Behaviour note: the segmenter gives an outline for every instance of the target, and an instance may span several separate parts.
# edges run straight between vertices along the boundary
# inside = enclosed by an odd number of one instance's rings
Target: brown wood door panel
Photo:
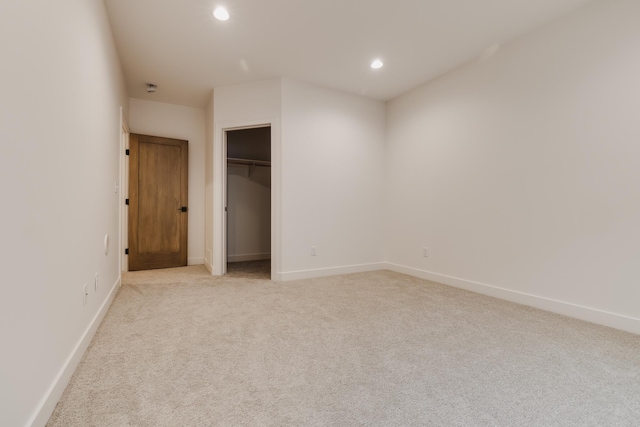
[[[187,265],[187,230],[188,214],[180,209],[188,206],[188,141],[135,134],[130,134],[129,221],[129,270],[139,270],[174,267]]]

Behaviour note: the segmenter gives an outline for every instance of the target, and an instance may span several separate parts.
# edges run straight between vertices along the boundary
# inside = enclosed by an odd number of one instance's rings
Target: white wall
[[[222,210],[225,205],[224,184],[226,177],[223,173],[226,155],[223,149],[224,129],[271,123],[272,168],[275,172],[272,181],[272,195],[274,202],[272,206],[272,234],[271,251],[273,256],[272,261],[272,273],[279,271],[278,261],[279,247],[279,227],[278,222],[280,205],[279,181],[278,172],[279,168],[281,91],[281,82],[279,78],[250,83],[216,88],[213,95],[213,121],[214,125],[213,134],[213,186],[212,190],[213,198],[212,212],[213,220],[213,236],[207,236],[207,241],[211,239],[212,247],[206,249],[211,250],[213,258],[213,274],[221,274],[224,268],[222,261],[222,255],[225,251],[222,237],[223,231]]]
[[[284,79],[282,85],[282,269],[279,278],[286,280],[321,275],[379,268],[384,259],[383,209],[385,114],[385,105],[381,102],[291,80]],[[311,256],[311,246],[316,246],[316,256]]]
[[[188,227],[188,265],[204,264],[205,232],[205,160],[206,118],[204,109],[189,107],[130,98],[129,102],[130,114],[129,123],[131,132],[140,134],[187,140],[189,141],[189,160],[188,196],[189,200]]]
[[[119,284],[119,204],[114,184],[119,180],[120,106],[126,107],[126,93],[103,2],[99,0],[24,1],[6,0],[0,7],[0,50],[2,57],[0,92],[0,191],[2,197],[2,241],[0,303],[0,426],[44,425],[91,338]],[[103,242],[106,234],[110,236],[110,253],[105,255]],[[83,305],[83,284],[88,284],[88,302]],[[99,273],[99,290],[94,292],[93,285],[95,273]]]
[[[637,50],[640,45],[640,1],[608,1],[597,2],[574,15],[502,47],[494,57],[469,65],[388,103],[387,257],[392,268],[640,333],[640,271],[638,267],[640,232],[640,121],[637,116],[640,109],[640,57]],[[430,257],[422,257],[422,246],[430,247]]]

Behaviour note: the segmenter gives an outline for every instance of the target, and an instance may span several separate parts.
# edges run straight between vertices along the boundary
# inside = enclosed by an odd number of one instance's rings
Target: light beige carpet
[[[239,277],[212,278],[202,266],[130,273],[51,418],[50,426],[640,426],[640,336],[634,335],[406,276],[384,271],[282,283]]]

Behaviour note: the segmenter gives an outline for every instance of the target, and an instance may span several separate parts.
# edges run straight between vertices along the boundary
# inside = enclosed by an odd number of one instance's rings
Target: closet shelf
[[[266,166],[270,167],[272,162],[268,161],[258,160],[247,159],[235,158],[230,158],[230,157],[226,159],[228,163],[247,165],[254,166]]]

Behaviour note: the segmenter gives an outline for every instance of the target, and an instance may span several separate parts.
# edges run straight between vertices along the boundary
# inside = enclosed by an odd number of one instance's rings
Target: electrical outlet
[[[427,247],[423,247],[423,257],[429,257],[429,248]]]
[[[311,249],[311,256],[315,256],[317,255],[316,246],[312,246]]]
[[[99,273],[96,273],[95,276],[94,289],[96,293],[98,292],[99,288]]]
[[[83,305],[86,305],[88,293],[87,290],[87,284],[84,284],[83,287]]]

